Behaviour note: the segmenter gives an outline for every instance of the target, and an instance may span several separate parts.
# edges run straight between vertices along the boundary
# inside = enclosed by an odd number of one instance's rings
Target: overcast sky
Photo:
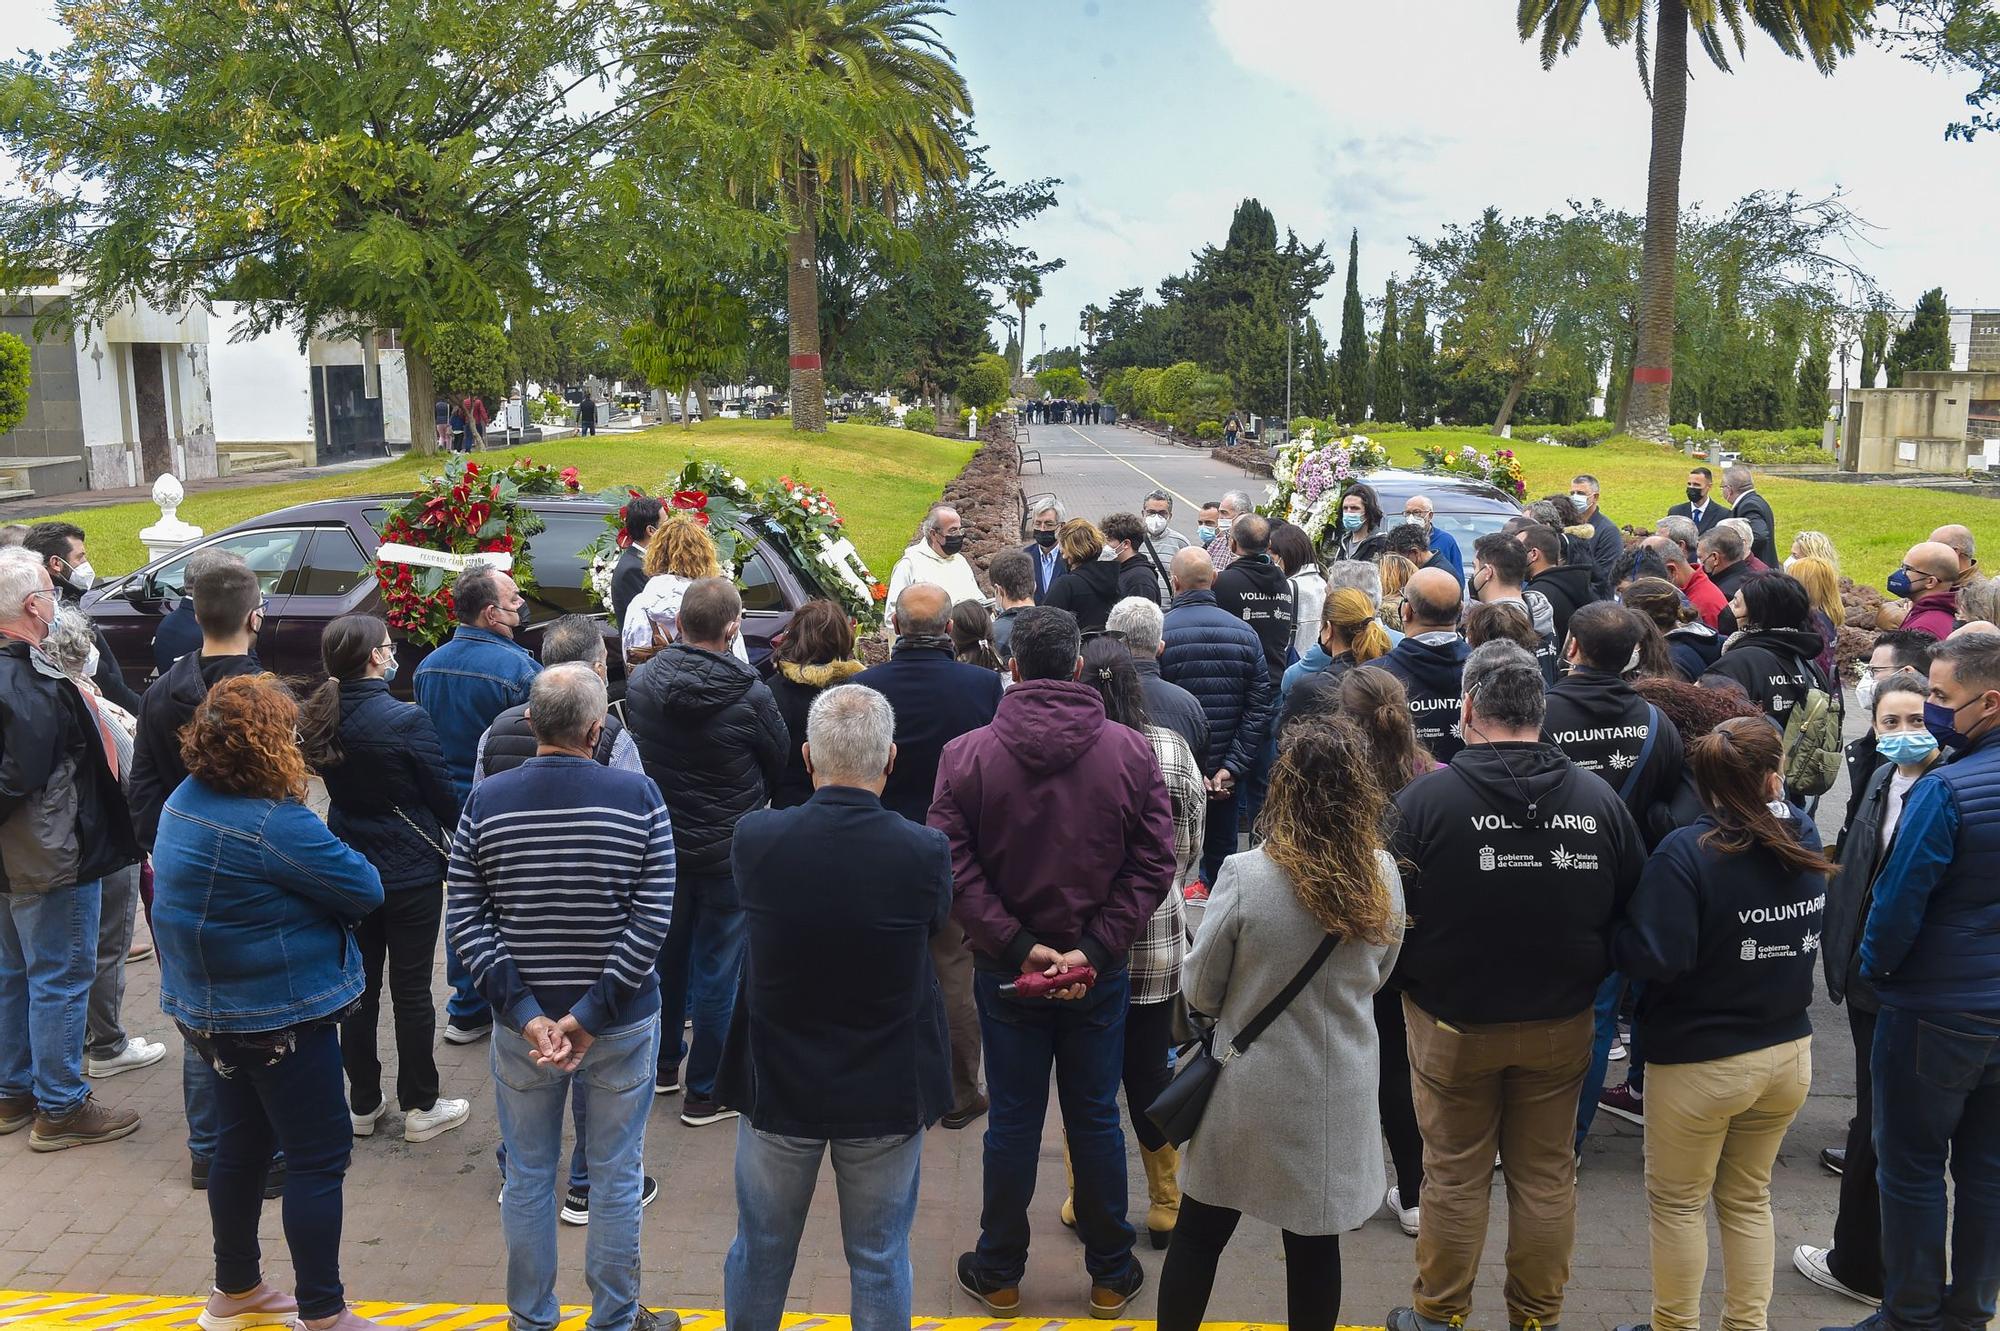
[[[1512,0],[949,0],[958,13],[940,25],[971,87],[978,130],[1005,178],[1061,177],[1060,203],[1021,237],[1044,258],[1064,258],[1030,317],[1029,348],[1073,343],[1082,306],[1187,269],[1194,249],[1223,241],[1236,203],[1254,195],[1310,244],[1324,240],[1340,265],[1317,311],[1335,339],[1349,228],[1360,229],[1362,292],[1373,300],[1391,271],[1411,269],[1407,237],[1473,218],[1489,202],[1511,212],[1548,211],[1574,197],[1643,212],[1650,117],[1630,50],[1609,50],[1595,32],[1549,73],[1514,33]],[[1964,116],[1965,79],[1933,74],[1871,46],[1824,79],[1755,34],[1732,76],[1700,64],[1690,90],[1682,200],[1719,208],[1758,188],[1818,197],[1842,186],[1852,209],[1873,225],[1852,256],[1905,308],[1925,289],[1942,284],[1954,308],[2000,309],[2000,136],[1947,144],[1941,127]],[[64,40],[50,0],[0,0],[8,47],[51,47]]]
[[[1513,32],[1514,3],[1500,0],[960,0],[943,30],[971,87],[978,129],[1005,177],[1060,176],[1060,205],[1023,234],[1040,256],[1067,260],[1030,316],[1030,353],[1039,352],[1042,321],[1051,347],[1074,342],[1080,308],[1187,268],[1192,250],[1223,241],[1235,204],[1254,195],[1308,242],[1324,240],[1341,265],[1317,312],[1334,340],[1350,228],[1359,227],[1363,296],[1377,298],[1390,271],[1411,269],[1407,237],[1473,218],[1489,202],[1511,212],[1546,211],[1576,197],[1643,212],[1650,115],[1630,49],[1609,50],[1595,31],[1551,72]],[[1820,196],[1839,186],[1872,229],[1854,256],[1905,308],[1926,288],[1943,285],[1953,307],[2000,308],[2000,135],[1968,144],[1944,142],[1943,125],[1964,116],[1965,82],[1869,48],[1824,79],[1756,34],[1733,76],[1700,64],[1690,88],[1682,200],[1720,207],[1758,188]]]

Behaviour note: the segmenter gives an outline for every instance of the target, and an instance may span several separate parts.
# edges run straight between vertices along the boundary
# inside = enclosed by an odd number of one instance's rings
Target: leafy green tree
[[[76,291],[51,322],[99,318],[137,290],[167,308],[201,299],[242,301],[250,331],[361,335],[394,329],[405,346],[412,420],[429,421],[434,390],[430,359],[442,325],[499,322],[506,311],[532,309],[544,282],[566,263],[562,227],[623,170],[600,164],[642,114],[634,90],[620,86],[586,110],[575,90],[604,76],[603,54],[620,9],[615,0],[487,0],[472,8],[452,0],[348,0],[282,4],[190,4],[180,0],[99,0],[56,7],[69,40],[53,52],[0,64],[0,141],[27,187],[0,202],[0,288],[36,270],[64,273]],[[416,431],[417,448],[434,447],[429,430]]]
[[[432,338],[431,358],[437,389],[453,398],[469,395],[487,398],[503,397],[508,389],[511,352],[506,332],[496,325],[475,323],[446,323],[438,326]]]
[[[1287,383],[1286,375],[1287,327],[1275,292],[1267,288],[1258,291],[1250,306],[1236,315],[1225,339],[1225,366],[1229,380],[1249,410],[1274,415],[1283,408]]]
[[[745,352],[750,324],[747,302],[740,292],[713,278],[674,285],[661,283],[655,290],[651,317],[628,326],[621,336],[632,364],[651,386],[668,391],[676,401],[685,401],[690,390],[712,378],[721,378],[740,362]],[[683,428],[691,427],[691,416],[683,415]],[[706,401],[706,393],[697,393],[697,401]]]
[[[1823,317],[1814,320],[1807,333],[1804,357],[1800,363],[1796,402],[1796,423],[1801,426],[1822,427],[1827,420],[1830,406],[1831,348],[1827,320]]]
[[[1356,424],[1366,419],[1369,394],[1369,351],[1364,309],[1358,284],[1358,228],[1351,233],[1346,289],[1342,309],[1342,320],[1337,359],[1339,395],[1339,413],[1342,420]]]
[[[1948,302],[1942,288],[1932,288],[1919,298],[1909,323],[1896,334],[1887,358],[1888,382],[1891,387],[1900,386],[1904,373],[1914,370],[1949,370],[1955,353],[1950,337]]]
[[[977,356],[973,363],[959,378],[958,397],[965,406],[978,409],[983,417],[1004,404],[1011,393],[1012,367],[998,355],[988,352]]]
[[[1313,316],[1307,315],[1303,322],[1303,333],[1297,344],[1298,376],[1295,386],[1294,413],[1320,418],[1331,414],[1334,395],[1332,364],[1321,327]]]
[[[23,339],[10,333],[0,332],[0,434],[5,434],[19,425],[26,415],[31,381],[31,351]]]
[[[1780,4],[1759,0],[1516,0],[1518,30],[1523,40],[1539,35],[1541,61],[1546,70],[1580,43],[1593,10],[1606,42],[1614,46],[1635,42],[1641,80],[1651,101],[1651,148],[1648,175],[1640,328],[1626,414],[1633,434],[1667,443],[1674,364],[1680,182],[1689,77],[1689,38],[1692,33],[1716,69],[1730,72],[1730,46],[1742,56],[1750,26],[1763,31],[1787,56],[1811,59],[1822,74],[1831,73],[1839,57],[1850,53],[1867,28],[1876,0],[1788,0]],[[1651,12],[1650,67],[1647,16]]]
[[[1038,388],[1054,398],[1079,399],[1086,394],[1088,386],[1080,370],[1067,366],[1059,366],[1041,370],[1035,377]]]
[[[1868,311],[1863,323],[1860,339],[1860,368],[1859,387],[1874,388],[1887,356],[1891,333],[1887,311],[1878,307]]]
[[[1379,421],[1402,421],[1405,415],[1404,392],[1404,376],[1400,346],[1397,284],[1393,276],[1386,283],[1382,320],[1372,372],[1372,401],[1374,418]]]
[[[1898,0],[1893,6],[1883,6],[1890,19],[1877,27],[1878,37],[1907,58],[1934,70],[1971,73],[1978,83],[1964,98],[1974,112],[1967,121],[1948,124],[1945,137],[1970,142],[1978,133],[2000,131],[2000,110],[1988,109],[2000,107],[2000,10],[1987,0]]]
[[[752,226],[765,202],[775,201],[786,235],[789,362],[793,429],[814,432],[825,430],[825,383],[820,330],[817,249],[822,224],[894,224],[903,201],[957,181],[969,165],[953,127],[971,111],[968,92],[931,20],[947,11],[928,0],[648,0],[638,20],[653,29],[634,61],[634,83],[682,142],[700,145],[694,175],[721,187],[710,208],[734,204],[737,217],[722,225]]]
[[[1427,296],[1424,287],[1420,284],[1415,287],[1415,293],[1400,344],[1403,363],[1405,418],[1416,428],[1428,428],[1436,413],[1436,385],[1433,336],[1429,326]]]

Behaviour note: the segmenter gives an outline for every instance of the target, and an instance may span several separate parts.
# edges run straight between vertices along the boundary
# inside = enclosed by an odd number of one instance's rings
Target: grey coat
[[[1223,1067],[1200,1127],[1188,1146],[1182,1186],[1188,1195],[1304,1235],[1336,1234],[1357,1228],[1381,1207],[1386,1184],[1377,1096],[1380,1057],[1371,1001],[1391,973],[1400,947],[1399,941],[1388,946],[1340,942],[1312,982],[1251,1046]],[[1217,1051],[1273,998],[1307,961],[1325,933],[1296,898],[1288,877],[1258,849],[1226,859],[1184,971],[1183,989],[1193,1009],[1217,1016]],[[1390,856],[1379,853],[1396,915],[1404,911],[1400,876]]]

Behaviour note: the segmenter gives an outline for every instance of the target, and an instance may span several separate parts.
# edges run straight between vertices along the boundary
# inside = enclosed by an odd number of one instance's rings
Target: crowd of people
[[[1812,1082],[1815,972],[1848,1011],[1859,1093],[1848,1135],[1819,1154],[1843,1182],[1832,1242],[1793,1254],[1803,1277],[1877,1308],[1869,1331],[1985,1326],[2000,1283],[2000,792],[2000,634],[1969,530],[1945,526],[1909,548],[1853,691],[1867,734],[1844,744],[1839,553],[1822,533],[1799,532],[1779,562],[1773,514],[1745,468],[1728,470],[1717,503],[1706,468],[1649,532],[1614,526],[1589,475],[1462,548],[1420,495],[1392,522],[1364,482],[1330,551],[1235,491],[1201,508],[1194,540],[1176,531],[1168,492],[1092,522],[1049,501],[1026,516],[1029,541],[973,568],[957,511],[936,505],[892,576],[888,659],[863,666],[852,620],[828,600],[804,605],[760,672],[742,648],[742,598],[699,522],[635,500],[610,590],[626,689],[613,707],[600,624],[569,615],[523,646],[527,601],[505,572],[474,566],[455,582],[456,630],[398,691],[398,640],[370,614],[337,619],[321,640],[325,681],[299,694],[257,663],[265,590],[239,557],[207,553],[189,571],[197,642],[136,694],[74,600],[93,580],[80,528],[42,523],[0,554],[0,1122],[43,1152],[117,1140],[139,1122],[92,1087],[165,1058],[120,1012],[127,961],[157,948],[162,1010],[179,1035],[192,1186],[208,1191],[217,1271],[202,1325],[360,1329],[339,1277],[343,1179],[354,1145],[398,1117],[411,1144],[465,1125],[472,1101],[441,1086],[432,980],[443,941],[446,1042],[490,1041],[509,1312],[522,1331],[555,1327],[556,1225],[588,1225],[584,1265],[597,1331],[672,1326],[640,1288],[648,1118],[666,1096],[691,1128],[735,1120],[738,1230],[723,1267],[730,1325],[776,1331],[822,1160],[832,1157],[857,1328],[908,1327],[923,1133],[984,1123],[982,1210],[956,1281],[993,1313],[1022,1313],[1035,1185],[1053,1075],[1070,1187],[1054,1212],[1081,1240],[1090,1315],[1118,1317],[1143,1286],[1138,1232],[1160,1249],[1159,1325],[1194,1331],[1242,1216],[1282,1230],[1290,1325],[1331,1329],[1341,1310],[1340,1237],[1383,1209],[1415,1240],[1411,1301],[1388,1312],[1390,1331],[1447,1331],[1469,1315],[1496,1166],[1506,1174],[1508,1324],[1554,1329],[1569,1280],[1582,1143],[1599,1110],[1644,1126],[1655,1331],[1698,1327],[1712,1207],[1722,1230],[1725,1326],[1762,1326],[1775,1282],[1771,1171]],[[263,1279],[257,1216],[281,1196],[296,1291]],[[1213,1082],[1197,1123],[1164,1108],[1204,1066]],[[376,1044],[385,979],[396,1055],[393,1108]],[[1818,806],[1844,767],[1851,789],[1829,849]],[[1126,1174],[1128,1127],[1143,1168],[1143,1217]]]
[[[1022,418],[1027,424],[1110,424],[1116,422],[1117,410],[1109,402],[1050,397],[1026,402],[1021,408]]]

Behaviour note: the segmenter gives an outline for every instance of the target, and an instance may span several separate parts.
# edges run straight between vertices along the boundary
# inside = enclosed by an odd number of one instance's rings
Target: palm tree
[[[1712,63],[1723,72],[1731,71],[1729,46],[1742,56],[1750,25],[1762,31],[1789,57],[1811,60],[1822,74],[1830,74],[1840,56],[1851,54],[1875,6],[1874,0],[1518,0],[1518,29],[1524,41],[1539,32],[1541,61],[1546,70],[1580,43],[1592,7],[1606,41],[1614,46],[1635,43],[1641,80],[1651,101],[1652,125],[1642,266],[1640,322],[1629,397],[1629,428],[1635,436],[1667,442],[1673,368],[1674,323],[1681,164],[1687,104],[1689,33],[1694,33]],[[1648,64],[1648,9],[1653,13],[1650,70]]]
[[[1042,294],[1041,274],[1035,267],[1019,266],[1009,274],[1006,296],[1007,301],[1019,310],[1021,336],[1015,371],[1017,379],[1024,374],[1026,316],[1029,308],[1036,303]]]
[[[651,0],[654,29],[643,42],[634,68],[666,116],[687,127],[693,170],[720,181],[734,199],[775,197],[786,232],[790,392],[794,430],[820,432],[826,429],[818,287],[818,232],[823,223],[847,224],[859,209],[894,221],[902,199],[963,178],[968,164],[953,128],[972,111],[969,93],[931,19],[949,12],[934,0]]]

